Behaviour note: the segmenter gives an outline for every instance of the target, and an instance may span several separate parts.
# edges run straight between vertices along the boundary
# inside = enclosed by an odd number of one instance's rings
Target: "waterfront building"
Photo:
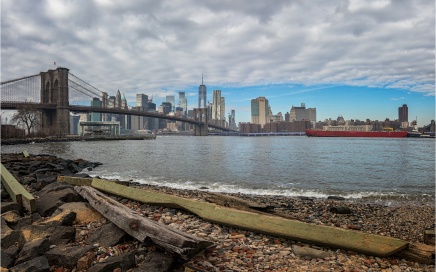
[[[102,121],[102,113],[96,112],[91,112],[90,115],[90,121]],[[91,102],[91,107],[102,108],[102,102],[99,98],[95,97]],[[76,133],[74,134],[79,134],[77,133]]]
[[[398,109],[398,119],[401,124],[401,128],[407,128],[409,126],[408,119],[408,109],[407,104],[403,104],[401,108],[400,106]]]
[[[211,107],[211,119],[212,123],[213,123],[220,126],[225,127],[225,98],[221,96],[221,90],[213,90],[213,99]]]
[[[74,135],[78,135],[79,134],[78,131],[79,131],[78,128],[80,117],[80,115],[70,115],[70,134]]]
[[[262,127],[269,122],[268,118],[269,108],[268,100],[264,97],[259,97],[251,100],[251,123],[256,124],[260,124],[261,126]]]
[[[114,108],[121,109],[122,100],[121,98],[121,94],[119,90],[118,89],[116,95],[115,99],[115,103]]]
[[[229,121],[229,128],[235,130],[239,129],[238,128],[235,121],[235,110],[233,109],[232,108],[231,113],[228,117],[229,119],[228,123]]]
[[[308,108],[306,109],[305,103],[301,103],[301,107],[296,107],[292,106],[290,113],[289,120],[290,122],[299,121],[309,120],[312,124],[312,127],[315,127],[316,121],[316,108]]]
[[[171,104],[171,111],[175,112],[175,96],[169,95],[170,96],[166,96],[166,102],[172,103]]]
[[[179,92],[179,107],[182,108],[182,116],[185,117],[186,117],[187,113],[187,100],[185,92]]]
[[[148,118],[144,116],[136,116],[132,115],[130,119],[131,125],[130,123],[130,128],[132,132],[136,132],[135,131],[147,129],[147,126]],[[133,109],[131,110],[142,111],[148,111],[149,107],[149,102],[148,95],[142,94],[136,94],[136,106],[131,108]]]
[[[158,111],[164,113],[164,115],[168,115],[172,110],[172,106],[170,102],[162,102],[162,111]]]
[[[198,101],[198,108],[206,108],[207,89],[205,85],[203,83],[203,74],[202,77],[202,83],[199,87],[199,91],[198,96],[199,94]]]

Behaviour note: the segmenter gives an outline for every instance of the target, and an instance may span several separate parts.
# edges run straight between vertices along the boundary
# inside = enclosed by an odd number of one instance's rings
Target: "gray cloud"
[[[139,92],[164,96],[163,90],[172,92],[199,85],[201,73],[207,75],[208,82],[217,85],[242,86],[268,83],[311,84],[344,84],[358,86],[378,86],[390,88],[399,88],[434,96],[435,32],[434,2],[427,0],[401,1],[280,1],[205,1],[194,0],[178,1],[102,1],[98,0],[64,1],[20,1],[6,0],[2,2],[1,33],[2,80],[34,74],[52,68],[54,61],[102,90],[113,93],[118,89],[131,94]]]

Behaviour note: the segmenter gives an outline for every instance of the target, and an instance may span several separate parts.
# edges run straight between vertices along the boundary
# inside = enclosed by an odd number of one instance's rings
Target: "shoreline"
[[[192,267],[200,271],[359,271],[383,271],[387,272],[410,271],[434,271],[434,264],[422,264],[395,255],[381,258],[357,253],[351,251],[306,243],[209,222],[185,210],[146,204],[113,195],[112,198],[123,204],[141,216],[214,243],[215,247],[196,256],[170,271],[187,271],[185,267]],[[435,230],[435,210],[434,203],[417,201],[409,202],[402,202],[397,205],[387,205],[356,199],[297,197],[270,195],[258,195],[235,193],[226,194],[266,205],[274,212],[288,218],[311,224],[342,228],[401,239],[411,243],[424,243],[424,230]],[[152,251],[150,245],[133,240],[112,246],[103,246],[101,240],[94,244],[99,245],[92,253],[95,259],[91,267],[120,254],[115,248],[127,248],[125,253],[135,253],[137,258],[136,266],[141,266],[145,261],[145,257]],[[131,187],[152,190],[191,199],[206,200],[208,192],[200,189],[196,190],[180,189],[163,186],[144,184],[133,181],[118,181],[117,182]],[[74,243],[82,247],[90,246],[86,239],[108,222],[104,220],[75,226],[78,234]],[[86,161],[76,160],[76,165],[83,165],[82,169],[98,167],[99,163],[91,163],[92,166],[86,166]],[[42,181],[33,180],[27,187],[37,192],[43,188],[35,189]],[[44,166],[40,165],[32,171],[39,171],[48,167],[57,169],[52,161]],[[348,208],[350,213],[335,213],[332,208]],[[56,181],[47,181],[46,186],[58,185]],[[22,158],[24,154],[16,154],[17,158]],[[11,156],[10,162],[15,162],[15,157]],[[41,157],[45,155],[30,155]],[[35,159],[31,164],[36,163]]]

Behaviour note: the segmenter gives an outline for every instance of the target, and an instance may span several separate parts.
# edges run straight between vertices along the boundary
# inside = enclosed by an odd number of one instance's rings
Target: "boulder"
[[[76,224],[85,225],[95,221],[100,221],[104,219],[105,219],[102,215],[93,208],[91,207],[89,203],[85,202],[68,202],[70,203],[65,203],[58,207],[56,211],[51,216],[55,216],[66,211],[72,211],[76,213],[76,217],[75,222]]]
[[[39,225],[32,225],[24,226],[21,230],[23,234],[25,242],[29,242],[35,239],[44,238],[49,238],[50,244],[55,245],[59,245],[66,244],[75,240],[76,231],[75,227],[69,226],[57,226],[43,225],[37,224]]]
[[[60,190],[52,190],[43,195],[39,193],[40,197],[35,200],[36,211],[42,216],[48,216],[52,214],[58,207],[65,203],[70,202],[77,202],[84,201],[83,199],[71,186]],[[44,191],[45,188],[49,187],[49,185],[42,190],[40,192]]]
[[[47,220],[43,222],[40,223],[40,225],[61,226],[72,226],[76,218],[76,213],[70,210],[64,210],[64,211],[53,216]]]
[[[46,256],[50,265],[62,266],[69,269],[73,268],[77,263],[80,258],[87,252],[94,248],[94,246],[86,245],[88,246],[79,246],[63,245],[59,245],[46,252],[45,256]]]
[[[104,262],[98,263],[94,265],[87,270],[87,272],[99,272],[112,271],[117,268],[121,268],[121,271],[126,271],[131,268],[135,267],[135,256],[133,252],[129,252],[116,256],[107,258]]]
[[[13,260],[10,255],[6,254],[3,250],[1,250],[1,254],[0,258],[1,262],[1,267],[8,268],[13,264]]]
[[[140,263],[132,272],[137,272],[148,271],[161,272],[172,271],[173,261],[174,263],[174,257],[171,255],[155,250],[157,251],[150,251],[147,255],[144,261],[145,262]]]
[[[91,244],[99,243],[99,245],[105,247],[109,247],[114,245],[120,242],[123,238],[127,236],[127,234],[121,229],[112,223],[109,223],[102,226],[101,227],[91,231],[90,230],[88,234],[88,238],[86,241],[87,244]]]
[[[20,252],[16,261],[15,260],[15,265],[28,261],[39,256],[44,255],[46,251],[50,250],[50,244],[49,239],[45,238],[40,238],[29,242],[25,244],[24,245]]]
[[[16,211],[20,214],[22,214],[23,210],[23,206],[22,208],[21,204],[14,202],[1,202],[1,212],[2,214],[9,211]]]
[[[10,271],[15,272],[49,272],[50,270],[50,266],[48,260],[45,256],[39,256],[41,257],[34,258],[28,261],[15,266],[11,268],[10,267]]]

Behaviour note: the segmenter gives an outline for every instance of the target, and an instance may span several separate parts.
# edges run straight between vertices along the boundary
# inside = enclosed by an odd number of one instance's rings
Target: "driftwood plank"
[[[90,205],[98,211],[109,220],[130,235],[140,241],[144,242],[149,238],[156,244],[161,246],[171,252],[178,254],[184,258],[189,258],[197,254],[207,248],[213,245],[213,243],[188,234],[141,216],[135,212],[95,189],[88,186],[76,186],[75,189],[80,195],[89,201]],[[117,185],[115,183],[110,184]]]
[[[35,201],[34,197],[21,185],[9,171],[5,168],[3,164],[1,164],[1,181],[7,191],[11,197],[13,201],[18,203],[22,205],[28,211],[32,212],[36,210]]]
[[[268,208],[266,205],[259,203],[242,199],[242,198],[216,193],[208,193],[206,200],[209,202],[218,204],[218,205],[237,209],[248,210],[264,210]]]
[[[196,214],[206,220],[212,222],[229,226],[282,237],[294,240],[336,248],[340,248],[366,254],[383,257],[388,256],[403,250],[407,247],[409,243],[399,239],[340,228],[310,224],[295,220],[224,207],[213,204],[145,190],[133,188],[94,178],[92,182],[92,187],[117,195],[127,198],[145,203],[168,205],[182,208]]]
[[[426,264],[434,264],[435,262],[435,249],[434,245],[430,245],[414,243],[411,243],[408,248],[396,254],[394,255],[396,255],[403,258]]]

